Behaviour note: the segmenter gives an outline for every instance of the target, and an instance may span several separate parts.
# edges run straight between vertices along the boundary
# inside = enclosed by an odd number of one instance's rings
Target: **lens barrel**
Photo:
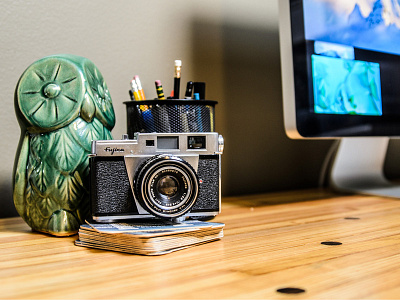
[[[135,176],[135,196],[142,207],[151,214],[163,218],[177,218],[188,212],[195,202],[197,198],[199,190],[198,182],[198,178],[196,173],[189,163],[178,157],[170,155],[159,155],[151,158],[144,162],[138,169]]]

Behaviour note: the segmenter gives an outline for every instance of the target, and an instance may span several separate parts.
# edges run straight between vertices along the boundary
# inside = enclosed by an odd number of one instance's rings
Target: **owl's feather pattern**
[[[93,63],[86,59],[74,56],[60,55],[42,59],[30,66],[21,77],[16,93],[16,99],[20,112],[20,122],[23,136],[17,157],[14,187],[14,201],[18,212],[33,229],[56,235],[68,235],[76,233],[80,225],[89,215],[89,166],[88,155],[91,151],[91,140],[112,139],[110,132],[116,122],[110,94],[102,76]]]

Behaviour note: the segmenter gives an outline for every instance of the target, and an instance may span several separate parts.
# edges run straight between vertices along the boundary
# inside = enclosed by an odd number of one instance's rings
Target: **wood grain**
[[[372,196],[340,195],[318,190],[306,190],[271,194],[224,198],[222,212],[214,221],[226,223],[224,239],[218,241],[158,257],[149,257],[97,250],[73,246],[76,236],[59,238],[32,232],[21,218],[0,219],[0,299],[221,299],[400,299],[400,200]],[[305,289],[303,294],[278,294],[277,289],[286,287]],[[343,244],[337,246],[321,245],[325,241],[335,241]]]

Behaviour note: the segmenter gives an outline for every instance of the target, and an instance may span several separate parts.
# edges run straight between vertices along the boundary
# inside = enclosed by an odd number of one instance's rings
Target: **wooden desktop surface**
[[[77,247],[73,244],[76,237],[58,238],[31,232],[28,226],[19,218],[0,219],[0,299],[57,299],[288,299],[400,299],[400,200],[371,196],[341,195],[315,190],[300,191],[240,197],[224,198],[222,212],[214,221],[226,223],[222,240],[161,256],[150,257]],[[297,294],[287,294],[276,291],[284,288],[293,292],[305,290]],[[338,242],[342,245],[325,245],[320,242]]]

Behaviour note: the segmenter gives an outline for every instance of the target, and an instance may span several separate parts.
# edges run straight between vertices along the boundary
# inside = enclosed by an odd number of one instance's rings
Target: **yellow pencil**
[[[140,98],[140,94],[139,94],[137,85],[135,81],[136,80],[131,80],[131,86],[134,97],[135,100],[137,101],[141,100]]]
[[[132,90],[134,97],[135,100],[138,101],[142,100],[140,95],[139,92],[137,84],[135,80],[131,80],[131,84]],[[140,109],[143,111],[146,111],[148,109],[147,105],[140,105]]]
[[[135,75],[134,78],[135,82],[136,82],[139,94],[141,99],[139,100],[146,100],[146,98],[138,75]]]

